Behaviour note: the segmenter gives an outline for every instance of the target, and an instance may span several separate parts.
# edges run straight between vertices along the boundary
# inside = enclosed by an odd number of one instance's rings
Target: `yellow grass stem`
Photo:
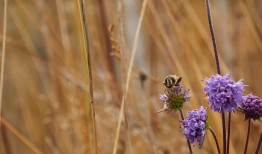
[[[0,120],[0,124],[4,124],[2,125],[4,126],[19,139],[27,146],[29,146],[27,147],[33,151],[31,152],[34,152],[36,154],[42,154],[42,152],[30,141],[20,132],[14,127],[6,120],[2,117]]]
[[[146,8],[148,1],[149,0],[144,0],[143,2],[141,11],[138,24],[135,35],[135,37],[132,49],[131,56],[129,64],[127,73],[127,77],[125,86],[125,90],[123,96],[122,95],[121,107],[118,122],[117,126],[116,135],[114,142],[113,154],[116,154],[117,150],[119,137],[121,125],[122,119],[124,119],[124,107],[127,96],[127,93],[129,88],[129,84],[131,76],[134,60],[138,43],[138,38],[140,31],[142,23]]]
[[[81,21],[82,31],[84,32],[83,37],[84,42],[85,46],[85,55],[88,67],[89,78],[90,86],[89,85],[90,91],[90,96],[91,114],[93,130],[93,137],[95,146],[94,151],[95,149],[95,153],[98,153],[97,140],[96,126],[95,117],[94,100],[93,93],[93,86],[92,71],[91,60],[90,56],[89,39],[88,30],[87,21],[86,17],[87,17],[85,10],[86,12],[85,4],[85,0],[80,0],[80,10],[81,8],[80,14],[82,19]]]
[[[4,70],[5,56],[6,40],[6,33],[7,17],[7,0],[5,0],[4,3],[4,12],[3,27],[3,34],[2,47],[2,51],[1,66],[0,82],[0,120],[2,117],[2,102],[3,90],[3,86]],[[0,135],[1,133],[1,122],[0,124]]]

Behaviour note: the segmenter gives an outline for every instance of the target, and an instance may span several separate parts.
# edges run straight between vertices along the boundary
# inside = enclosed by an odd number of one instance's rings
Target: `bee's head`
[[[176,78],[173,76],[167,76],[165,79],[164,85],[168,88],[171,88],[176,82]]]

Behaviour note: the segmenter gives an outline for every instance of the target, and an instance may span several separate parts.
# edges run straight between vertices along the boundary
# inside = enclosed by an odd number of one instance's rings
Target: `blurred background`
[[[8,0],[7,13],[6,48],[4,75],[0,148],[0,154],[31,154],[35,153],[52,154],[94,154],[94,144],[91,114],[89,89],[88,70],[85,54],[79,4],[79,0]],[[202,80],[216,73],[216,69],[211,39],[208,26],[205,4],[204,0],[149,0],[146,10],[138,40],[138,46],[133,68],[124,111],[125,118],[121,126],[118,144],[117,153],[173,154],[178,153],[188,153],[187,144],[179,126],[180,115],[176,113],[156,113],[164,106],[158,98],[165,88],[162,83],[166,76],[170,74],[175,74],[183,78],[181,83],[191,91],[192,100],[184,105],[184,114],[201,106],[209,107],[203,88]],[[86,0],[86,8],[94,87],[94,102],[96,118],[98,153],[112,153],[123,92],[125,87],[128,65],[143,1],[139,0]],[[211,7],[221,66],[222,75],[229,73],[235,81],[244,79],[245,86],[245,94],[252,93],[262,97],[262,8],[262,0],[211,0]],[[237,111],[232,116],[232,123],[230,146],[230,154],[243,153],[247,129],[247,122],[242,114]],[[252,121],[248,153],[254,153],[262,129],[261,123]],[[222,150],[222,130],[220,114],[208,111],[208,121],[218,135],[220,145]],[[216,153],[215,142],[208,131],[202,150],[198,150],[198,146],[193,147],[194,153]],[[0,41],[2,54],[3,34],[4,0],[0,0]]]

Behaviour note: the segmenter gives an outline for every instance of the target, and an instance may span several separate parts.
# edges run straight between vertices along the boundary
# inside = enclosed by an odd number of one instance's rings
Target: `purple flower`
[[[183,86],[180,83],[178,86],[174,86],[166,89],[166,93],[162,95],[160,95],[160,100],[164,102],[164,107],[158,112],[167,111],[182,109],[183,105],[183,103],[190,100],[190,95],[189,97],[190,91],[191,90],[185,90]]]
[[[206,122],[207,119],[206,110],[202,105],[199,110],[196,109],[192,111],[188,112],[188,115],[185,120],[181,120],[184,126],[184,130],[183,133],[187,139],[188,140],[189,140],[191,144],[197,142],[199,143],[199,147],[201,147],[203,143],[206,132],[207,126],[208,126]]]
[[[170,99],[177,97],[181,97],[183,100],[185,102],[190,100],[190,95],[189,97],[190,91],[189,89],[185,90],[182,84],[177,85],[179,86],[174,86],[166,91],[168,91],[168,92],[167,94]]]
[[[207,97],[208,95],[208,100],[211,105],[211,109],[215,111],[221,112],[225,111],[230,112],[238,107],[236,106],[242,102],[243,85],[242,81],[239,81],[235,83],[230,77],[228,74],[224,76],[218,74],[212,76],[204,81],[205,83],[204,92],[205,90]]]
[[[160,100],[164,102],[166,102],[168,100],[168,96],[165,94],[161,95],[163,94],[160,94]]]
[[[240,106],[241,106],[241,110],[244,112],[245,116],[246,119],[251,118],[255,120],[261,119],[259,118],[262,117],[262,99],[260,97],[252,95],[253,94],[250,94],[246,96],[243,96],[243,100]]]

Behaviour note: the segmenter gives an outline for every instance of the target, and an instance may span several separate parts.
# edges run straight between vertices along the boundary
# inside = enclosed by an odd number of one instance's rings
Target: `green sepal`
[[[205,128],[207,131],[210,127],[210,125],[206,120],[205,124]]]
[[[168,105],[168,108],[172,109],[176,111],[182,109],[183,107],[183,103],[184,105],[185,100],[183,96],[178,96],[173,98],[172,98],[167,101]]]

